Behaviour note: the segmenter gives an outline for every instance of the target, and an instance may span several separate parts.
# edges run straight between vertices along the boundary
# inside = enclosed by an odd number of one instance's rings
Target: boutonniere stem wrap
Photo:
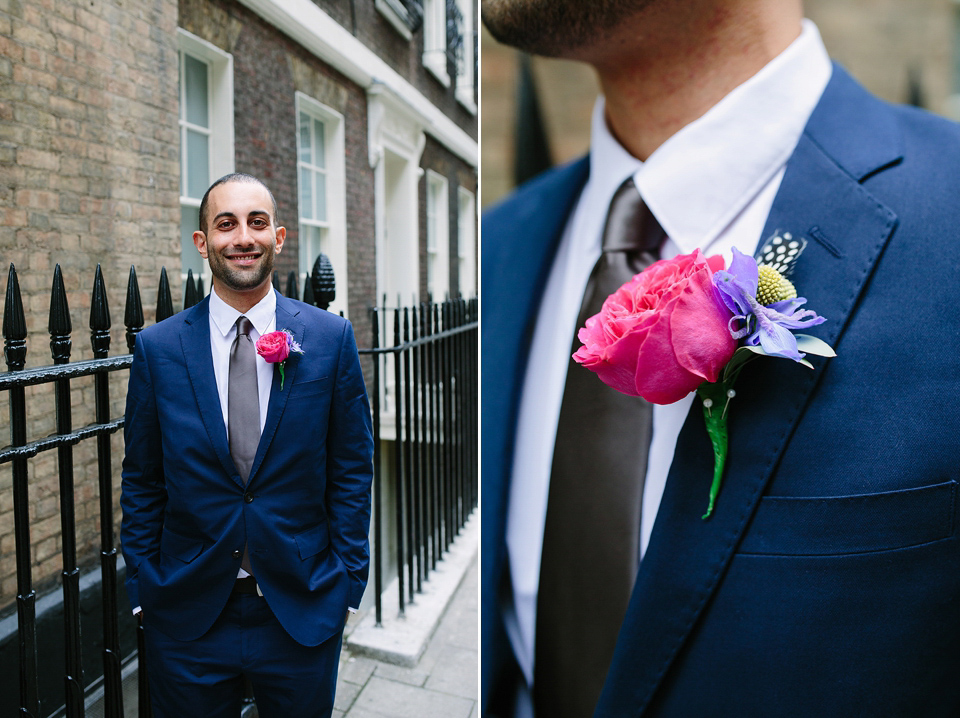
[[[735,383],[746,362],[760,355],[787,358],[813,368],[804,355],[836,356],[823,340],[793,331],[821,324],[826,319],[803,307],[807,300],[799,296],[786,275],[804,245],[786,235],[772,238],[760,252],[761,263],[735,249],[730,267],[726,270],[721,256],[704,257],[699,250],[652,264],[606,299],[600,313],[588,319],[577,335],[583,345],[572,357],[614,389],[659,405],[674,403],[695,390],[702,403],[704,419],[714,452],[714,469],[704,520],[712,514],[722,483],[728,448],[728,423],[730,405],[736,394]],[[780,249],[786,244],[793,248],[790,262],[762,262],[774,255],[771,246]]]
[[[255,346],[258,354],[263,357],[266,362],[277,364],[281,378],[281,390],[282,392],[285,377],[284,372],[286,361],[291,353],[303,354],[304,352],[289,330],[284,329],[264,334],[257,341]]]

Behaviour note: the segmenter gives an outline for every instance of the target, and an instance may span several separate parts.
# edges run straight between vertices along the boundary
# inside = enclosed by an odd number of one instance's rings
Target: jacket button
[[[243,498],[246,503],[252,503],[254,500],[254,496],[252,493],[248,492],[244,494]]]
[[[240,550],[236,550],[231,553],[233,558],[238,560],[242,558],[242,553]]]

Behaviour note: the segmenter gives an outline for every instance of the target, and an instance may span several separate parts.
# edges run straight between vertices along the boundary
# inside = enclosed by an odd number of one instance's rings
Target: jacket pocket
[[[740,554],[812,556],[852,554],[900,549],[945,539],[953,535],[957,481],[948,481],[934,485],[880,493],[823,498],[763,497],[738,551]]]
[[[319,553],[329,545],[329,531],[327,523],[324,522],[294,536],[294,538],[297,544],[301,560],[305,560]]]
[[[313,380],[296,383],[291,386],[291,398],[306,398],[316,396],[330,391],[330,377],[323,377]]]
[[[190,538],[177,533],[164,526],[161,536],[161,552],[187,563],[191,562],[202,552],[204,545],[202,541],[194,538]]]

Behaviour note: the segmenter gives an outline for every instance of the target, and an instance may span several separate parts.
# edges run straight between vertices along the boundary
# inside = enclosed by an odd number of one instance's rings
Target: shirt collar
[[[630,155],[611,134],[605,122],[603,98],[599,98],[594,109],[591,143],[591,191],[605,194],[607,206],[617,187],[631,174],[653,215],[684,254],[706,246],[732,222],[788,161],[832,73],[832,65],[814,22],[804,19],[800,36],[758,73],[732,91],[704,115],[674,134],[643,163]]]
[[[259,335],[265,334],[275,319],[276,309],[276,292],[271,288],[263,299],[246,312],[242,314],[249,319]],[[211,289],[209,311],[215,325],[223,337],[227,337],[234,326],[241,313],[218,296],[215,289]]]

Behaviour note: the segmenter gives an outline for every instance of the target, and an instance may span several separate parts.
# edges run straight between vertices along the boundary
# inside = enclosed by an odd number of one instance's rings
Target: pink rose
[[[271,363],[276,363],[285,361],[288,357],[290,352],[289,335],[283,331],[274,331],[262,335],[256,342],[256,349],[258,354],[263,357],[266,362]]]
[[[705,258],[698,249],[691,254],[656,262],[606,299],[600,313],[586,320],[586,327],[579,329],[578,338],[583,344],[573,356],[576,361],[596,373],[604,383],[625,394],[642,397],[655,404],[669,404],[681,399],[705,381],[714,382],[735,351],[737,345],[728,328],[731,313],[715,295],[712,280],[713,273],[724,268],[724,261],[719,255]]]

